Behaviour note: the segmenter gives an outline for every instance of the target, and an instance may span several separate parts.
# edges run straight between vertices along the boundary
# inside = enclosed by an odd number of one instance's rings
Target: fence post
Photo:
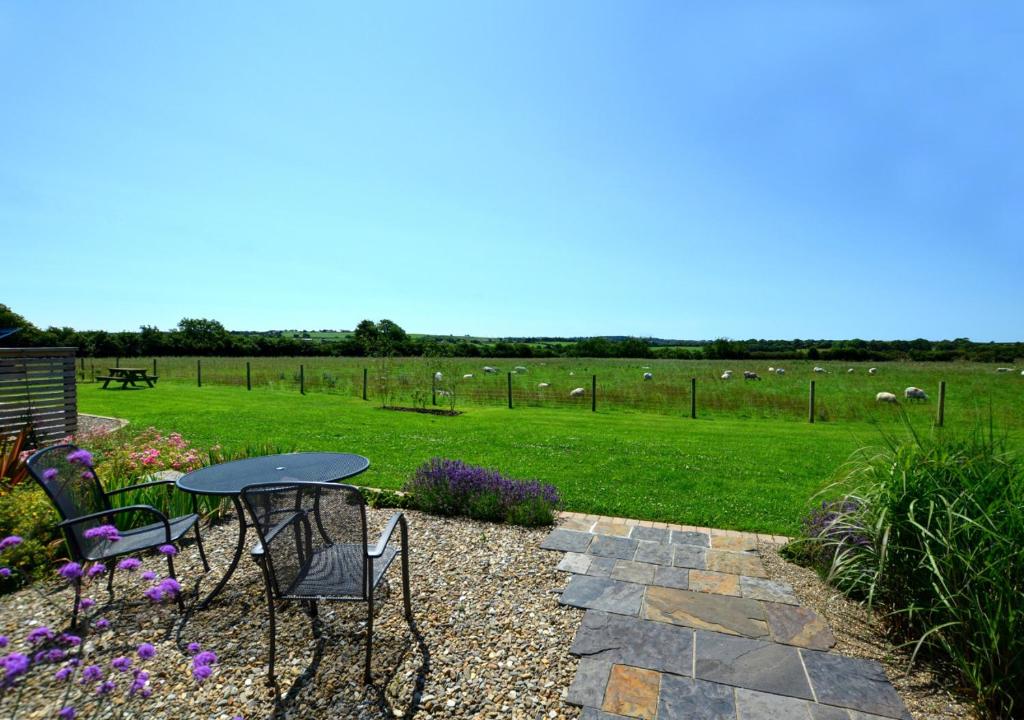
[[[364,367],[363,370],[362,395],[362,400],[367,401],[367,383],[368,369]]]
[[[251,392],[251,361],[246,361],[246,382],[247,390]]]
[[[511,409],[513,408],[512,392],[512,375],[510,371],[507,375],[507,394],[508,408]]]
[[[304,395],[304,365],[300,363],[300,394]]]
[[[96,374],[94,362],[90,362],[91,374],[91,381],[95,383],[97,381],[95,380]]]
[[[815,409],[814,411],[815,403],[815,380],[810,380],[809,397],[809,411],[808,422],[812,424],[815,422]]]
[[[435,406],[437,405],[436,394],[436,374],[432,373],[431,377],[432,385],[432,405]]]
[[[940,381],[937,413],[936,424],[938,427],[942,427],[944,423],[944,409],[946,390],[946,381]]]
[[[691,404],[690,411],[691,419],[696,419],[696,378],[691,378]]]
[[[157,358],[153,358],[152,365],[153,363],[153,375],[157,377]]]
[[[115,357],[115,367],[120,367],[119,362],[120,358],[119,357]]]
[[[591,394],[592,402],[592,412],[596,412],[596,389],[597,385],[596,380],[596,374],[592,376],[592,396]]]
[[[84,355],[80,359],[80,376],[82,381],[85,382],[85,372]]]
[[[197,386],[200,387],[202,386],[201,377],[201,360],[197,358]]]

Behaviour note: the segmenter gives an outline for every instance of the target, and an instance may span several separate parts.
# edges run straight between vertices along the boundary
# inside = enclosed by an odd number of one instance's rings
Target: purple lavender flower
[[[59,574],[69,581],[73,581],[82,577],[82,569],[81,565],[75,562],[68,562],[58,570],[58,574]]]
[[[54,632],[45,626],[40,626],[29,633],[26,640],[31,644],[35,645],[36,644],[43,640],[52,640],[54,637]]]
[[[104,695],[108,694],[115,689],[115,683],[109,680],[106,680],[100,684],[96,691],[100,695]]]
[[[218,660],[217,655],[211,651],[201,651],[193,659],[193,665],[196,666],[217,664]]]
[[[117,568],[121,570],[131,571],[137,569],[141,566],[141,562],[138,558],[130,557],[122,560],[118,563]]]
[[[142,691],[144,697],[149,697],[146,693],[147,688],[145,687],[149,677],[149,672],[136,669],[133,682],[128,691],[128,695],[133,695],[137,692]]]
[[[11,572],[10,568],[6,567],[0,567],[0,577],[5,578],[10,578]]]
[[[59,669],[54,675],[54,679],[60,682],[65,681],[69,679],[73,672],[73,667],[69,666],[66,666]]]
[[[59,473],[57,469],[52,467],[45,470],[42,474],[44,480],[48,481],[52,480],[57,477]]]
[[[44,661],[51,664],[59,662],[65,659],[66,655],[64,650],[57,648],[53,648],[45,653]]]
[[[119,656],[112,661],[111,664],[113,668],[121,672],[127,672],[131,668],[132,662],[131,658],[124,656]]]
[[[107,572],[107,568],[105,564],[101,563],[94,563],[88,570],[86,574],[89,578],[93,578],[97,576],[105,574]]]
[[[159,603],[163,601],[164,597],[163,592],[159,586],[155,586],[146,589],[143,593],[144,596],[154,603]]]
[[[58,637],[59,642],[69,646],[76,646],[80,645],[82,641],[80,637],[72,634],[63,633]]]
[[[147,581],[152,581],[156,579],[156,573],[152,571],[144,571],[140,576],[142,580]]]
[[[11,685],[18,677],[26,673],[31,665],[28,657],[21,653],[10,653],[0,659],[0,667],[4,670],[3,685]]]
[[[94,626],[96,629],[103,630],[109,628],[110,624],[109,620],[105,618],[99,618],[94,622]]]
[[[87,480],[93,479],[95,477],[92,471],[87,469],[81,472],[80,475],[82,479]]]
[[[58,713],[58,717],[61,720],[73,720],[76,716],[76,710],[71,706],[64,706]]]
[[[187,645],[187,650],[191,655],[195,655],[201,651],[201,645],[196,642],[192,642]]]
[[[158,547],[158,551],[163,554],[167,556],[174,556],[178,554],[178,550],[174,545],[170,544],[165,544]]]
[[[192,673],[196,681],[201,684],[203,681],[210,677],[212,670],[209,665],[200,665],[192,667]]]
[[[114,526],[109,524],[105,524],[85,530],[84,537],[90,539],[100,538],[109,542],[115,542],[121,539],[119,534],[119,530]]]
[[[181,592],[181,587],[177,580],[173,578],[167,578],[162,580],[157,587],[167,596],[172,598],[177,596],[177,594]]]
[[[75,449],[66,456],[67,462],[80,464],[88,466],[92,466],[93,460],[91,453],[83,449]]]
[[[5,647],[9,644],[9,640],[7,636],[1,635],[0,636],[0,648],[4,648]]]
[[[97,665],[89,665],[82,670],[82,684],[85,684],[100,681],[103,677],[102,669]]]
[[[16,546],[22,543],[23,541],[22,537],[16,535],[12,535],[3,538],[0,542],[0,552],[6,551],[8,549]]]
[[[137,651],[138,656],[143,660],[147,660],[150,659],[156,655],[156,651],[153,645],[149,643],[143,643],[138,646]]]
[[[87,610],[95,605],[95,600],[87,597],[88,598],[82,598],[79,602],[79,610]]]

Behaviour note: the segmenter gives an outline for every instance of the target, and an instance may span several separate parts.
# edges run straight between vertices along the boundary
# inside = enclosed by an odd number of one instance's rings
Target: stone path
[[[829,626],[815,612],[801,607],[789,586],[769,580],[756,551],[757,536],[607,518],[564,514],[561,524],[540,544],[543,549],[565,552],[557,568],[571,574],[559,603],[587,609],[570,651],[581,658],[566,701],[582,707],[582,720],[621,720],[628,717],[649,720],[870,720],[890,718],[909,719],[910,715],[877,662],[829,653],[835,641]]]

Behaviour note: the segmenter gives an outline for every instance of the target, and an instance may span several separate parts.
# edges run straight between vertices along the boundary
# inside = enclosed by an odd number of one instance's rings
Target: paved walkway
[[[830,628],[818,614],[801,606],[789,586],[769,580],[756,550],[757,535],[565,514],[559,526],[542,542],[542,548],[566,553],[557,567],[571,574],[559,603],[587,609],[570,651],[581,658],[566,701],[583,707],[582,720],[621,720],[628,717],[649,720],[868,720],[911,717],[878,663],[828,652],[835,642]]]

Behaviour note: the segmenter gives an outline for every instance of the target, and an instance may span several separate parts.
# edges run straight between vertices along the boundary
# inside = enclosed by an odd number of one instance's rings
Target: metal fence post
[[[432,385],[432,405],[435,406],[437,405],[436,394],[436,373],[432,373],[431,377]]]
[[[592,401],[592,412],[596,412],[596,389],[597,385],[596,378],[596,374],[592,376],[592,393],[591,397]]]
[[[200,387],[202,386],[201,377],[201,360],[197,358],[197,386]]]
[[[691,419],[696,419],[697,416],[696,411],[696,377],[691,378],[691,404],[690,411]]]
[[[938,427],[942,427],[944,423],[944,409],[946,390],[946,381],[940,381],[936,424]]]
[[[304,395],[304,365],[300,363],[300,394]]]
[[[363,369],[362,390],[362,400],[367,401],[367,387],[368,369],[364,367]]]
[[[246,365],[246,382],[247,390],[251,392],[251,362],[247,360]]]
[[[809,390],[809,416],[808,422],[812,424],[815,422],[815,381],[811,379]]]
[[[510,371],[507,375],[507,396],[508,408],[511,409],[513,408],[512,392],[512,375]]]

